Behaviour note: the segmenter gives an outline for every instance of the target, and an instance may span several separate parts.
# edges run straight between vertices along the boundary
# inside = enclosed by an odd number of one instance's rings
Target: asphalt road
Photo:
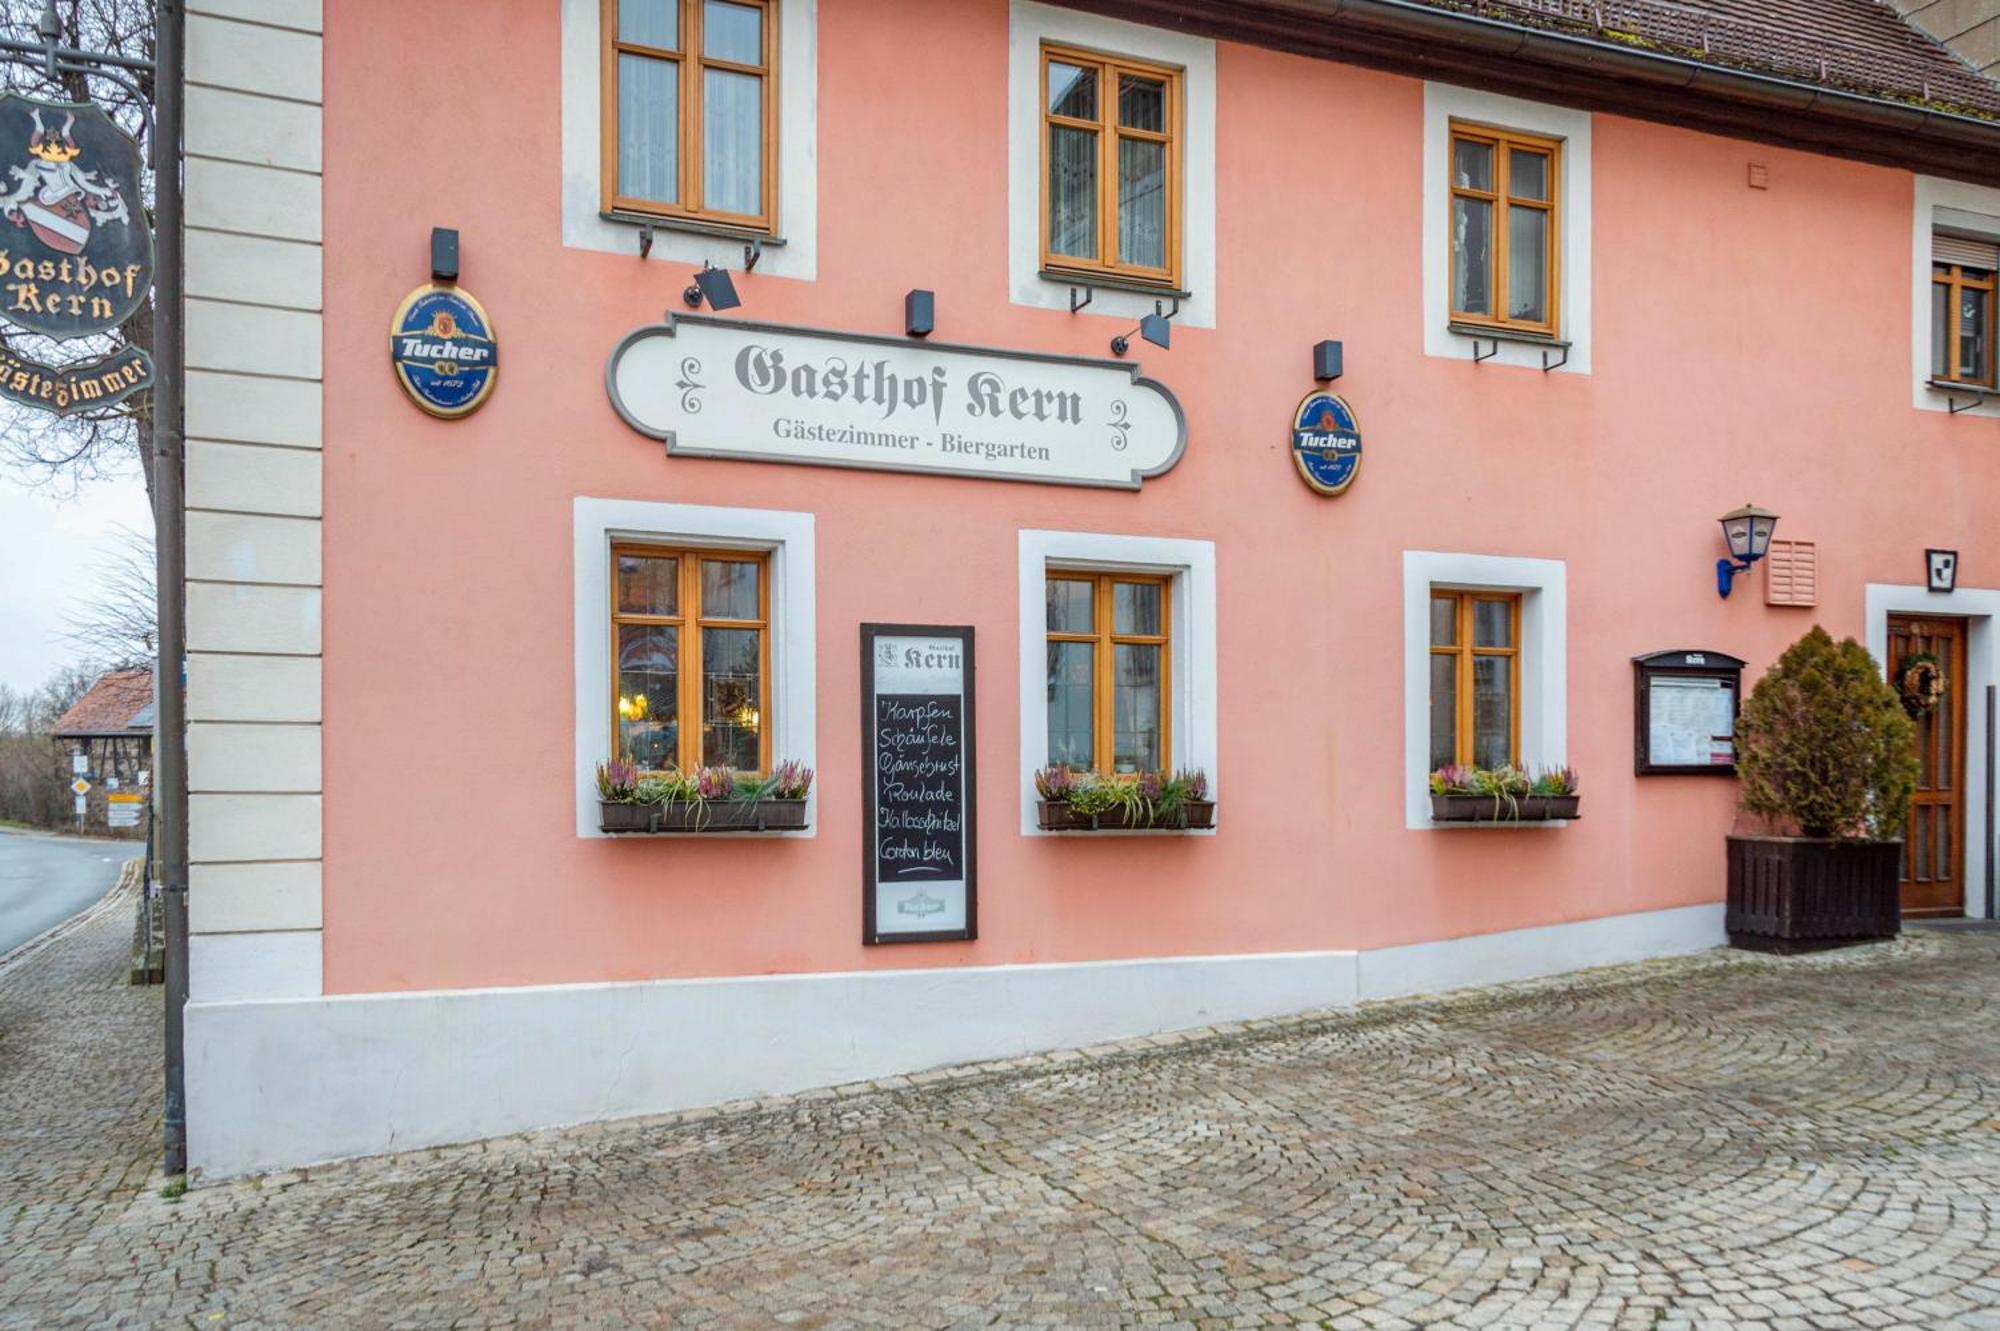
[[[122,862],[143,853],[143,843],[83,839],[0,830],[0,956],[96,902],[115,885]]]

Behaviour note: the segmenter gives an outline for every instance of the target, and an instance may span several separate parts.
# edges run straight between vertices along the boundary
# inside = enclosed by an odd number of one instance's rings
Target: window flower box
[[[807,828],[805,799],[765,799],[749,801],[682,802],[639,804],[600,801],[601,830],[608,834],[637,833],[692,833],[738,831],[793,831]]]
[[[597,775],[600,797],[600,830],[607,834],[630,834],[793,831],[806,829],[806,800],[814,774],[796,762],[779,762],[768,778],[743,777],[725,767],[706,767],[692,774],[671,773],[641,777],[634,765],[616,760],[599,766]]]
[[[1433,822],[1540,822],[1576,819],[1580,817],[1578,796],[1523,796],[1511,801],[1484,795],[1434,794],[1431,801]]]
[[[1577,774],[1571,768],[1546,769],[1538,776],[1513,766],[1484,769],[1449,764],[1434,771],[1429,778],[1433,821],[1444,823],[1542,823],[1580,818]]]
[[[1205,830],[1214,827],[1215,802],[1209,798],[1205,774],[1197,770],[1112,776],[1051,765],[1035,773],[1038,829],[1045,831],[1077,831]]]
[[[1044,831],[1111,831],[1161,829],[1180,830],[1203,830],[1213,828],[1215,805],[1213,800],[1186,801],[1172,814],[1156,814],[1151,820],[1126,808],[1117,808],[1099,813],[1080,813],[1067,803],[1043,800],[1037,803],[1038,827]]]

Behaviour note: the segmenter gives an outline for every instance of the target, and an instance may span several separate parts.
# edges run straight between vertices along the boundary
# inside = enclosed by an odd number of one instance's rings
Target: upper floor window
[[[1934,237],[1931,294],[1932,343],[1930,377],[1937,381],[1996,387],[1995,330],[1997,272],[2000,268],[2000,244],[1939,234]]]
[[[1453,121],[1450,128],[1451,320],[1552,336],[1558,332],[1560,140]]]
[[[776,0],[603,0],[603,205],[606,211],[630,211],[700,219],[770,231],[775,219],[776,51]]]
[[[1453,764],[1490,768],[1516,764],[1519,752],[1521,596],[1505,592],[1450,591],[1434,588],[1430,600],[1430,769]]]
[[[1045,269],[1176,285],[1181,281],[1182,72],[1175,68],[1046,44],[1042,49],[1043,160],[1042,258]]]
[[[1166,576],[1052,571],[1046,577],[1047,633],[1048,763],[1111,774],[1162,772],[1170,766],[1168,673],[1170,667],[1169,580]]]
[[[769,677],[770,580],[767,555],[755,552],[672,549],[649,545],[617,544],[612,549],[613,732],[617,755],[647,771],[693,771],[705,765],[726,765],[746,773],[769,771],[771,720]]]

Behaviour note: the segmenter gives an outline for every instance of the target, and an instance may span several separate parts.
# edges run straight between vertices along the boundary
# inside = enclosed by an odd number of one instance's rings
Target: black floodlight
[[[905,295],[905,315],[906,333],[912,337],[921,338],[933,333],[935,326],[935,297],[932,291],[914,288]]]
[[[1313,346],[1313,376],[1317,381],[1326,382],[1339,379],[1343,372],[1343,343],[1336,340],[1322,340]]]
[[[1171,325],[1169,316],[1157,312],[1142,317],[1135,333],[1145,341],[1164,349],[1170,349]],[[1128,353],[1131,333],[1114,337],[1111,343],[1111,350],[1115,356],[1122,357]]]
[[[684,300],[691,308],[700,308],[705,301],[712,310],[718,312],[738,307],[742,305],[727,269],[717,268],[705,261],[703,268],[694,275],[693,282],[684,292]]]
[[[454,228],[434,227],[431,232],[431,268],[433,280],[439,282],[455,282],[459,274],[459,232]]]

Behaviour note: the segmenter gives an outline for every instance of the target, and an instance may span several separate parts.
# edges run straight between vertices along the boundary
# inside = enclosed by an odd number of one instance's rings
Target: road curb
[[[0,956],[0,974],[4,974],[61,938],[87,925],[108,911],[130,903],[130,899],[139,886],[143,857],[123,862],[117,882],[96,902]]]

